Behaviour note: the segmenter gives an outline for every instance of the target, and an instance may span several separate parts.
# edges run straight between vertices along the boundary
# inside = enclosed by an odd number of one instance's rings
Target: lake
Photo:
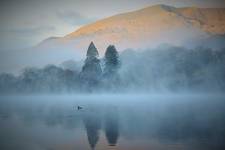
[[[188,149],[199,150],[203,150],[214,149],[221,150],[225,149],[225,96],[221,95],[163,95],[114,95],[47,95],[13,96],[0,96],[0,150],[93,150],[91,149],[99,150],[148,150],[152,149],[156,150],[169,149],[190,150]]]

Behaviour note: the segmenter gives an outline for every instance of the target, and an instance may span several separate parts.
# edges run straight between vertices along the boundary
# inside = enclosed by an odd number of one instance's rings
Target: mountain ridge
[[[203,18],[200,18],[195,15],[199,15],[200,14],[204,16],[205,15],[200,13],[204,12],[205,13],[208,11],[212,11],[216,10],[221,11],[221,13],[225,12],[225,8],[205,8],[189,7],[185,7],[177,8],[175,7],[162,4],[161,5],[157,5],[151,6],[138,10],[130,12],[118,14],[118,15],[113,16],[100,20],[101,21],[105,21],[111,19],[113,19],[113,17],[119,17],[131,14],[131,12],[133,16],[135,13],[139,13],[140,15],[140,12],[144,13],[149,12],[153,12],[160,13],[159,10],[168,12],[172,13],[176,13],[178,15],[187,19],[196,20],[197,20],[201,23],[205,21],[199,20]],[[83,27],[65,36],[66,37],[74,36],[73,35],[74,33],[78,33],[87,28],[99,22],[100,21],[96,21],[96,22]],[[224,35],[225,31],[225,27],[222,28],[222,32]],[[224,21],[225,17],[224,15],[223,17],[223,21]],[[224,23],[225,26],[225,22],[222,23]]]
[[[186,41],[195,41],[195,44],[202,40],[210,38],[210,36],[223,35],[225,34],[225,8],[208,8],[186,7],[179,8],[162,4],[146,7],[141,9],[112,16],[102,19],[84,26],[62,37],[45,42],[40,47],[44,48],[49,46],[54,48],[54,45],[65,47],[65,49],[73,49],[83,53],[86,49],[88,44],[92,41],[96,44],[100,51],[100,53],[103,53],[109,44],[114,44],[121,50],[129,48],[133,48],[137,49],[140,48],[155,47],[163,43],[166,43],[178,46],[187,46],[191,44]]]
[[[1,61],[15,60],[9,62],[9,68],[13,69],[16,68],[17,70],[27,65],[28,61],[30,66],[43,66],[47,64],[58,64],[61,62],[72,59],[75,60],[80,60],[84,58],[89,44],[93,41],[97,48],[101,58],[103,56],[107,47],[112,44],[115,45],[116,49],[120,52],[127,49],[133,49],[137,50],[157,47],[162,44],[177,46],[182,46],[188,48],[194,48],[200,46],[216,49],[225,48],[225,8],[207,8],[185,7],[180,8],[164,5],[154,5],[141,9],[108,17],[84,26],[75,31],[68,34],[62,37],[51,37],[43,41],[37,45],[28,49],[14,52],[7,51]]]

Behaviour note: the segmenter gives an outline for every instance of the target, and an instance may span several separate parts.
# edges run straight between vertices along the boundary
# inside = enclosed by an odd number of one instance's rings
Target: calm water
[[[204,150],[211,149],[225,149],[225,98],[222,96],[143,96],[108,95],[96,96],[90,96],[0,96],[0,150],[92,150],[90,149],[102,150],[112,149],[119,150],[148,150],[152,149],[156,150],[167,149],[188,149]],[[78,109],[78,106],[83,107]]]

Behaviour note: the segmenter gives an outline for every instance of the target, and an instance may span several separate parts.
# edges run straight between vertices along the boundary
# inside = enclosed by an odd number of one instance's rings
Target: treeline
[[[98,51],[93,42],[91,42],[88,48],[85,61],[81,71],[77,70],[72,67],[71,62],[69,62],[69,66],[60,67],[53,65],[48,65],[42,69],[34,68],[26,68],[21,75],[17,77],[11,74],[6,73],[0,74],[0,93],[32,93],[36,92],[47,93],[51,92],[55,93],[66,92],[90,92],[99,91],[102,89],[107,89],[109,90],[113,88],[109,87],[116,82],[119,82],[119,78],[118,71],[120,64],[119,55],[114,45],[109,45],[105,52],[105,56],[102,61],[100,61]],[[76,64],[73,65],[76,66]]]
[[[157,92],[166,91],[181,92],[185,91],[198,92],[223,92],[225,89],[225,49],[215,50],[200,47],[195,49],[188,49],[181,47],[164,46],[153,49],[141,50],[136,51],[131,49],[124,51],[119,55],[115,47],[111,45],[108,47],[103,58],[99,59],[97,48],[91,43],[88,49],[83,67],[77,70],[59,67],[53,65],[49,65],[41,69],[33,68],[27,68],[18,77],[11,74],[0,74],[0,93],[18,93],[47,92],[45,93],[53,92],[57,93],[64,92],[143,92]]]
[[[26,68],[21,75],[17,76],[17,77],[11,74],[7,74],[5,73],[0,75],[0,89],[1,93],[10,93],[12,92],[19,93],[44,92],[62,92],[76,90],[78,89],[78,80],[77,76],[80,74],[78,72],[69,70],[67,68],[66,70],[61,68],[54,65],[48,65],[42,69],[34,68]]]
[[[156,92],[159,91],[172,91],[176,92],[179,91],[186,92],[184,91],[197,92],[223,92],[225,89],[225,49],[216,50],[200,47],[193,49],[188,49],[181,47],[166,46],[162,46],[155,49],[150,49],[139,52],[130,50],[124,51],[121,57],[123,65],[120,73],[121,77],[121,81],[126,84],[127,87],[134,89],[138,89]]]

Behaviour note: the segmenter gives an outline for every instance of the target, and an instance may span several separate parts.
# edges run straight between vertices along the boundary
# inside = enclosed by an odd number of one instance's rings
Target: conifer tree
[[[95,43],[91,42],[88,48],[86,56],[87,56],[85,62],[84,66],[82,67],[82,71],[80,75],[80,76],[82,83],[88,87],[92,87],[98,84],[99,81],[102,73],[102,70],[100,64],[100,60],[98,58],[99,55],[97,49],[94,44]]]
[[[119,55],[114,45],[109,45],[107,49],[106,50],[104,60],[105,60],[104,75],[105,76],[114,76],[116,74],[119,67],[120,66]]]

